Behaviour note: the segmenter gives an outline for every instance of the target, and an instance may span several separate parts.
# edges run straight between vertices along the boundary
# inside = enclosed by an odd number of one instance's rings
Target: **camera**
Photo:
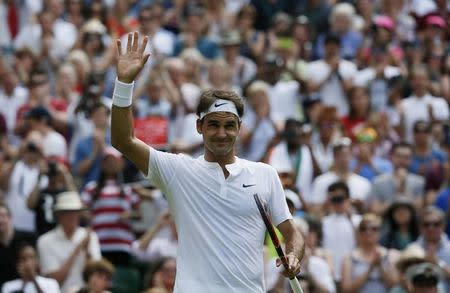
[[[58,173],[57,168],[57,163],[53,161],[49,161],[51,162],[48,162],[48,170],[47,175],[50,177],[55,177],[57,174]]]

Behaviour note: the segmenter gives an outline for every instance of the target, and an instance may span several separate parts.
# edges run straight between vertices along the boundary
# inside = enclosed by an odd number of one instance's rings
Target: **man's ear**
[[[203,121],[201,119],[197,119],[196,122],[196,128],[198,133],[201,134],[202,134],[202,127]]]

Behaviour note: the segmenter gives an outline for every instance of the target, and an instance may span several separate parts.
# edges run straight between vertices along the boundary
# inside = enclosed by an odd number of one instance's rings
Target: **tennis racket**
[[[288,269],[288,265],[286,261],[284,253],[281,247],[280,242],[276,234],[274,227],[264,206],[261,200],[258,195],[259,194],[254,194],[254,198],[262,218],[264,222],[271,239],[274,245],[278,255],[282,261],[285,268]],[[297,278],[295,276],[289,279],[290,285],[294,293],[304,293]]]

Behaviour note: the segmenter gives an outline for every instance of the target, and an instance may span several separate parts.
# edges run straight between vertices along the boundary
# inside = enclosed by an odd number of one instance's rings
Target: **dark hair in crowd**
[[[337,181],[330,185],[327,190],[328,192],[332,192],[340,190],[344,192],[347,198],[350,194],[348,185],[343,181]]]

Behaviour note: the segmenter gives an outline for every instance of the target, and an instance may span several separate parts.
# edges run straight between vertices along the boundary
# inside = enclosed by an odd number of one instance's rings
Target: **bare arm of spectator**
[[[62,284],[66,279],[75,261],[78,254],[85,250],[87,251],[90,239],[90,232],[88,232],[86,237],[80,242],[70,254],[68,258],[58,270],[51,272],[47,273],[46,275],[47,277],[55,279],[60,284]]]
[[[352,277],[352,264],[351,257],[347,256],[343,261],[342,272],[342,291],[345,293],[358,293],[361,288],[368,280],[373,267],[371,265],[364,273],[357,277]]]
[[[154,226],[149,229],[146,233],[139,238],[139,249],[142,250],[146,250],[150,243],[154,238],[157,233],[163,228],[168,225],[171,220],[170,212],[168,211],[164,211],[160,216]]]

